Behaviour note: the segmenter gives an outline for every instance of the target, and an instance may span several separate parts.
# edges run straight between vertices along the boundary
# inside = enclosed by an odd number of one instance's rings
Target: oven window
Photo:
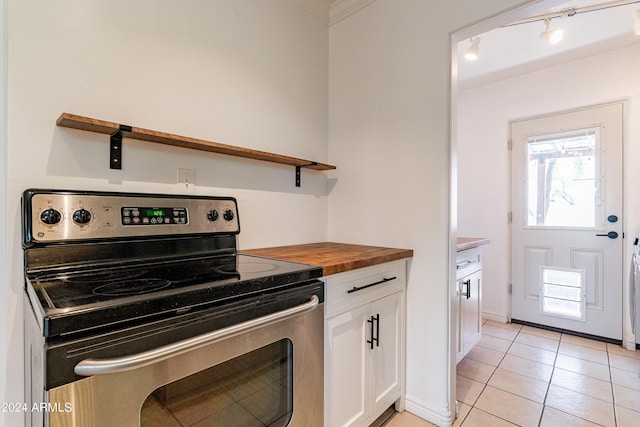
[[[141,426],[155,427],[160,426],[170,427],[239,426],[245,427],[284,426],[289,425],[293,412],[293,346],[290,340],[284,339],[274,343],[156,389],[144,402],[141,412]]]

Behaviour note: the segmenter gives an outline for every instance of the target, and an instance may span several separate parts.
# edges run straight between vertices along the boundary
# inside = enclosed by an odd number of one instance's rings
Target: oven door
[[[75,373],[88,377],[48,390],[49,426],[84,426],[88,427],[127,426],[318,426],[323,426],[323,308],[317,295],[313,295],[305,303],[284,310],[145,352],[117,358],[84,360],[76,365]]]

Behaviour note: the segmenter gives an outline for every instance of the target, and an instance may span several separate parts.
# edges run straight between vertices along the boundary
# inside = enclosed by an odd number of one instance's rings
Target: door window
[[[526,151],[527,175],[527,211],[526,224],[530,227],[566,227],[595,228],[600,218],[600,213],[599,128],[594,128],[554,134],[540,135],[528,138]]]
[[[141,412],[141,427],[163,426],[168,427],[190,426],[195,427],[214,426],[237,427],[283,427],[289,424],[293,414],[293,343],[288,339],[284,339],[164,386],[157,389],[145,400]]]

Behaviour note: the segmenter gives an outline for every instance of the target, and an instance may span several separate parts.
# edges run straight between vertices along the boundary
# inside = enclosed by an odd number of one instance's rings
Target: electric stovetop
[[[45,337],[67,337],[131,327],[153,321],[240,303],[277,298],[274,294],[318,281],[323,271],[320,267],[241,254],[237,251],[237,236],[240,232],[239,212],[236,199],[232,197],[31,189],[23,192],[22,201],[26,291],[33,310],[40,322]]]
[[[235,253],[195,257],[177,260],[154,260],[138,264],[58,271],[46,271],[28,274],[27,278],[44,312],[45,332],[49,335],[72,332],[103,324],[138,320],[146,317],[188,312],[224,304],[249,297],[264,295],[283,289],[295,287],[298,283],[321,277],[321,267]]]

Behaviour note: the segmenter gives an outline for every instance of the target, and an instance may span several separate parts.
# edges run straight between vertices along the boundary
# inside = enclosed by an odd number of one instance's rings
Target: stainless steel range
[[[319,267],[246,255],[237,252],[236,239],[240,229],[237,202],[234,198],[94,192],[28,190],[23,193],[23,238],[27,297],[25,301],[27,426],[287,426],[322,426],[323,420],[323,284]]]

